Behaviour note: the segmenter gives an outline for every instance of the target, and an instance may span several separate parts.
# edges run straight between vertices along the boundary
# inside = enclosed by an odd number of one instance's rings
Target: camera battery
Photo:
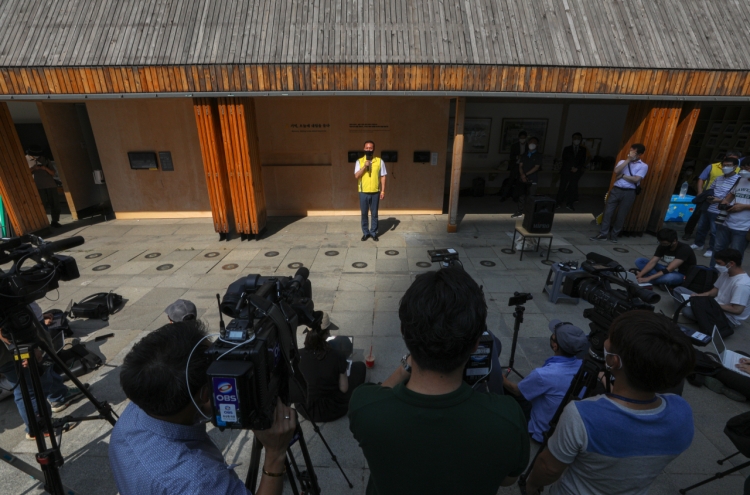
[[[476,351],[471,354],[464,371],[464,381],[472,386],[477,383],[488,379],[492,366],[492,349],[494,345],[494,337],[486,330],[481,336]]]
[[[212,423],[219,428],[246,428],[250,423],[250,414],[252,407],[249,388],[253,365],[247,361],[217,360],[209,366],[207,373],[211,381],[213,413]]]

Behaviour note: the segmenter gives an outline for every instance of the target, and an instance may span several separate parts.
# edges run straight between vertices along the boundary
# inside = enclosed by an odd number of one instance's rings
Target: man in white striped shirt
[[[706,213],[708,216],[708,220],[711,230],[710,240],[708,250],[704,253],[704,257],[710,258],[713,254],[716,225],[715,221],[719,213],[718,205],[732,189],[739,179],[739,177],[735,171],[739,163],[737,157],[726,157],[722,162],[722,171],[724,175],[719,177],[713,182],[712,187],[714,194],[708,197],[710,205]],[[703,246],[699,246],[694,243],[690,248],[699,249]]]

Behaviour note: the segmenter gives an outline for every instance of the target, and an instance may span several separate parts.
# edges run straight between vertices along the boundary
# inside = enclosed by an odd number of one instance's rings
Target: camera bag
[[[73,374],[77,377],[90,372],[102,365],[102,359],[97,355],[88,350],[85,345],[80,343],[74,345],[68,349],[64,349],[57,352],[58,357],[63,361]],[[57,370],[59,373],[63,370]]]
[[[694,265],[688,272],[683,282],[682,286],[697,294],[708,292],[713,288],[714,284],[718,278],[718,272],[710,267],[698,265]]]
[[[107,293],[102,292],[88,296],[79,302],[72,305],[70,312],[71,318],[79,318],[100,319],[106,322],[110,315],[114,314],[122,304],[122,296],[112,292]]]

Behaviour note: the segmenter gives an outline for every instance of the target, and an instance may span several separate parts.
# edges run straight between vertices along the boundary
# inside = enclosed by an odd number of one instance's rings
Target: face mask
[[[735,169],[735,167],[731,166],[727,166],[729,167],[722,167],[722,171],[725,175],[728,174],[732,173]]]
[[[720,273],[724,273],[728,272],[728,267],[726,266],[722,266],[717,264],[715,267],[718,272]]]
[[[573,140],[573,144],[577,146],[578,145],[581,143],[581,140]]]
[[[740,177],[746,179],[750,178],[750,171],[746,170],[741,170],[739,173]]]
[[[524,144],[526,142],[526,138],[519,138],[519,142],[522,144]]]
[[[537,147],[537,145],[532,143],[528,145],[529,150],[533,150],[532,151],[536,149]],[[750,172],[748,172],[749,173],[750,175]]]

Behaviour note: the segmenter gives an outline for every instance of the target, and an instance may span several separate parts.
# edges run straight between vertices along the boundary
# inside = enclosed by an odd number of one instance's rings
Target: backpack
[[[103,363],[101,358],[87,349],[84,344],[78,343],[69,348],[57,352],[58,357],[65,363],[67,368],[77,377],[90,372],[98,368]],[[62,372],[62,370],[57,370],[66,380],[68,379]]]
[[[112,292],[107,293],[101,292],[89,296],[77,303],[72,304],[70,311],[70,318],[89,318],[100,319],[104,321],[108,321],[109,315],[113,314],[119,310],[122,304],[123,297],[122,296]]]
[[[687,381],[691,384],[699,387],[703,385],[705,376],[712,376],[718,380],[727,387],[736,391],[750,399],[750,377],[746,376],[725,368],[721,363],[719,358],[713,353],[703,352],[696,349],[695,352],[696,361],[694,369],[687,377]]]
[[[710,291],[713,287],[719,275],[717,271],[707,266],[696,265],[691,267],[683,282],[682,286],[695,293],[700,294]]]

